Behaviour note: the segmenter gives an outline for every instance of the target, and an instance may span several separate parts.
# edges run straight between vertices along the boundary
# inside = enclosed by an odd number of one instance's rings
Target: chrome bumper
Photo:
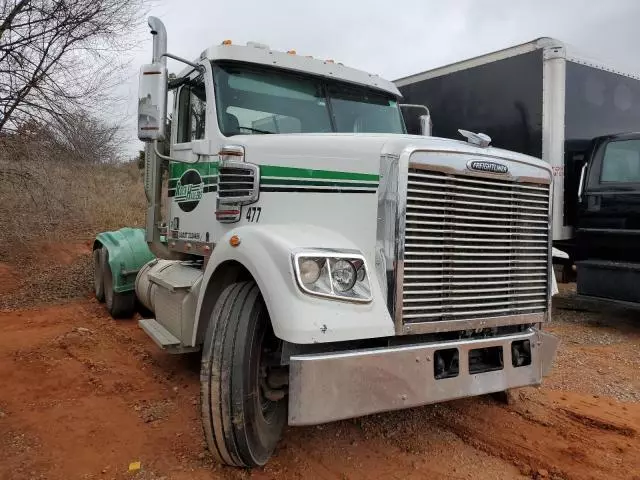
[[[289,409],[289,425],[311,425],[387,411],[401,409],[465,397],[501,391],[510,388],[539,384],[550,369],[555,357],[558,341],[554,336],[535,329],[531,329],[524,333],[488,339],[448,342],[350,351],[335,353],[292,356],[290,360]],[[503,354],[503,369],[481,373],[469,373],[469,354],[470,350],[501,346]],[[455,378],[435,379],[433,361],[434,355],[437,350],[458,348],[459,360],[459,373]],[[529,340],[531,347],[531,363],[526,366],[514,367],[512,363],[512,341]]]

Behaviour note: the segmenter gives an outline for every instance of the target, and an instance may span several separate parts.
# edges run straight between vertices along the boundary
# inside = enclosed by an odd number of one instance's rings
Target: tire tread
[[[243,355],[255,340],[255,328],[250,336],[240,334],[248,331],[260,309],[255,307],[264,308],[258,287],[252,280],[229,285],[221,294],[214,307],[206,336],[203,350],[201,370],[201,398],[203,427],[206,439],[212,453],[219,461],[228,465],[243,467],[254,467],[264,464],[267,459],[257,459],[252,455],[247,436],[245,420],[242,416],[244,411],[244,399],[242,393],[244,389]]]

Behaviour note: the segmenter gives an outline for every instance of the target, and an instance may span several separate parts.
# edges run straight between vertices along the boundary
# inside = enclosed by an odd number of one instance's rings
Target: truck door
[[[640,134],[628,134],[608,137],[594,142],[595,147],[590,159],[580,200],[578,217],[577,239],[578,259],[600,259],[632,262],[640,260],[640,250],[637,246],[640,239]]]
[[[170,237],[177,242],[180,248],[180,242],[189,242],[193,244],[200,242],[208,243],[213,231],[215,219],[201,213],[213,210],[216,182],[217,165],[207,159],[199,158],[194,149],[195,143],[206,139],[207,104],[206,91],[203,74],[195,72],[177,91],[172,126],[172,142],[171,157],[181,161],[172,161],[169,165],[168,195],[169,201]]]

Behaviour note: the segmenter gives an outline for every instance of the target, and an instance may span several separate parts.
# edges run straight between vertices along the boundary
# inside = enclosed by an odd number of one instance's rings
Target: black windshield
[[[371,89],[335,82],[326,81],[318,77],[297,75],[279,70],[238,64],[214,64],[213,68],[216,91],[216,103],[220,128],[226,136],[241,134],[316,133],[335,132],[362,133],[405,133],[404,127],[395,97]]]

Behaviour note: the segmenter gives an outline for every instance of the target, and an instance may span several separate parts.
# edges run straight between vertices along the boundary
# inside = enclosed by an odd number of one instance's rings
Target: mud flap
[[[104,232],[97,234],[93,249],[104,247],[108,252],[108,262],[112,273],[113,281],[113,290],[117,293],[129,292],[134,290],[135,281],[136,275],[142,266],[156,257],[151,253],[145,239],[145,231],[142,229],[130,228],[126,227],[116,231]]]

